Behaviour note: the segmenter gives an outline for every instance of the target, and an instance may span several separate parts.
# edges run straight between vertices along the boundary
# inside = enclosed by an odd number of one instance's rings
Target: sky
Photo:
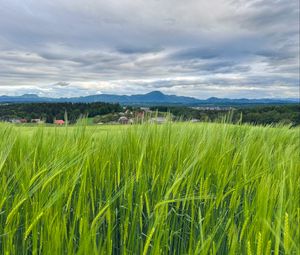
[[[30,93],[52,97],[70,97],[104,93],[121,94],[138,94],[158,90],[168,94],[191,96],[198,98],[218,97],[241,98],[299,98],[299,0],[146,0],[4,0],[0,0],[0,95],[20,95]]]

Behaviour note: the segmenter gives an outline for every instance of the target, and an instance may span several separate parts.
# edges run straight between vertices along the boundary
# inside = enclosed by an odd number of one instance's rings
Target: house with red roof
[[[54,124],[59,125],[64,125],[65,123],[65,121],[63,120],[56,120],[55,119]]]

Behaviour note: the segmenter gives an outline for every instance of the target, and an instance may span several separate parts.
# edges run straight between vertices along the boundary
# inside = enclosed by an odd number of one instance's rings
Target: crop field
[[[0,124],[0,254],[192,254],[300,254],[300,129],[283,126],[255,126],[206,123],[167,123],[162,125],[153,124],[122,126],[25,127]]]

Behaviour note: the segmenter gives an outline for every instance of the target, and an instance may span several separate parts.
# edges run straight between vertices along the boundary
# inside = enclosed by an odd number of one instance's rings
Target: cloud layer
[[[75,96],[102,93],[130,94],[147,92],[155,89],[174,94],[194,96],[200,98],[213,96],[226,97],[299,97],[299,0],[184,0],[112,0],[108,1],[100,0],[0,0],[0,94],[18,95],[24,93],[35,93],[45,96]]]

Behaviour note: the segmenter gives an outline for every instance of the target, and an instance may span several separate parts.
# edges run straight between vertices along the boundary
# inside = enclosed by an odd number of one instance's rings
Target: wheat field
[[[168,123],[161,125],[150,124],[127,126],[87,126],[81,125],[70,127],[19,127],[6,124],[0,124],[0,254],[215,254],[300,254],[300,129],[283,126],[256,126],[204,123]]]

